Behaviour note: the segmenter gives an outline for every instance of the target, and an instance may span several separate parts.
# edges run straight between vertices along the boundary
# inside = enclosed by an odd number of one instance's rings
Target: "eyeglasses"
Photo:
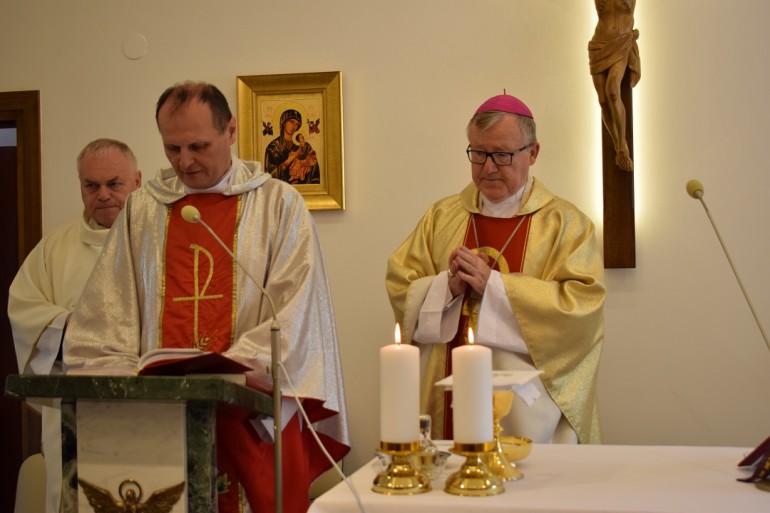
[[[513,157],[530,147],[533,143],[530,143],[513,152],[487,152],[471,149],[469,145],[466,151],[469,161],[474,164],[484,164],[490,156],[496,166],[507,166],[511,164]]]

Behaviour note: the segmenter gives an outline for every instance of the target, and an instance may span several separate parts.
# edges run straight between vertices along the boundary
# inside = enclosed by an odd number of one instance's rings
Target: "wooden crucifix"
[[[604,222],[604,259],[606,268],[635,268],[635,236],[633,170],[632,89],[640,79],[640,61],[637,43],[639,32],[633,28],[636,0],[594,0],[598,17],[595,33],[588,45],[590,71],[601,108],[602,123]]]

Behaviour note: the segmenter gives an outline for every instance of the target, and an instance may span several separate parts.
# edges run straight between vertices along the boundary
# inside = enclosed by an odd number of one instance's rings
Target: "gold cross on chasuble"
[[[201,224],[188,223],[181,216],[182,207],[192,205],[198,208],[206,222],[232,252],[237,253],[237,231],[240,209],[240,197],[217,194],[197,194],[188,196],[169,206],[163,268],[163,309],[160,327],[160,347],[191,347],[214,352],[222,352],[229,348],[233,336],[235,317],[235,289],[236,265],[227,253]]]

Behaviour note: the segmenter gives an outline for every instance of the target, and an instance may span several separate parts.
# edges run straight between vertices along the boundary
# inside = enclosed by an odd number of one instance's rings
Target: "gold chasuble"
[[[480,215],[478,190],[472,182],[461,192],[443,199],[431,205],[413,231],[388,260],[386,287],[397,322],[401,324],[403,341],[419,344],[421,357],[421,410],[433,416],[434,437],[446,436],[443,432],[445,414],[444,393],[433,384],[446,375],[450,343],[421,343],[413,338],[421,307],[435,277],[447,268],[452,250],[464,244],[470,247],[480,246],[492,263],[520,218],[526,218],[495,266],[499,268],[506,293],[534,367],[542,372],[541,379],[545,389],[576,433],[580,443],[601,443],[597,395],[597,374],[603,340],[604,273],[602,255],[591,220],[571,203],[554,195],[535,177],[530,192],[523,197],[518,219],[488,219]],[[466,336],[467,327],[461,325],[454,344]],[[475,307],[466,303],[465,314],[473,312]],[[473,230],[474,217],[478,234],[478,245]],[[505,350],[493,347],[493,354]]]
[[[235,289],[234,280],[237,269],[234,261],[200,223],[190,223],[184,220],[180,213],[184,206],[191,205],[206,213],[206,222],[232,252],[236,253],[237,234],[236,227],[239,222],[240,196],[224,196],[220,194],[198,194],[187,196],[169,206],[168,225],[163,268],[163,306],[160,330],[160,347],[191,347],[213,352],[225,352],[230,346],[233,339]]]
[[[496,270],[502,273],[521,272],[523,264],[530,223],[530,215],[518,216],[511,218],[495,218],[473,213],[469,218],[464,245],[475,253],[486,255],[487,262],[492,270]],[[451,350],[467,342],[468,329],[472,328],[476,333],[481,299],[469,286],[463,299],[463,305],[457,333],[449,344],[445,356],[445,369],[443,378],[452,374]],[[443,397],[435,397],[439,401],[443,400],[443,405],[434,405],[431,411],[443,411],[443,419],[438,419],[443,429],[440,439],[453,440],[452,391],[444,391]]]

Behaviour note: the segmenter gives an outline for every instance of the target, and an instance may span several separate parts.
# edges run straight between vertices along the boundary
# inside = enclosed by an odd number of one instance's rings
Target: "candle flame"
[[[473,345],[475,342],[474,336],[472,328],[469,327],[468,330],[468,341],[470,345]]]
[[[401,333],[400,326],[397,322],[395,328],[394,339],[396,344],[400,344],[401,342]]]

